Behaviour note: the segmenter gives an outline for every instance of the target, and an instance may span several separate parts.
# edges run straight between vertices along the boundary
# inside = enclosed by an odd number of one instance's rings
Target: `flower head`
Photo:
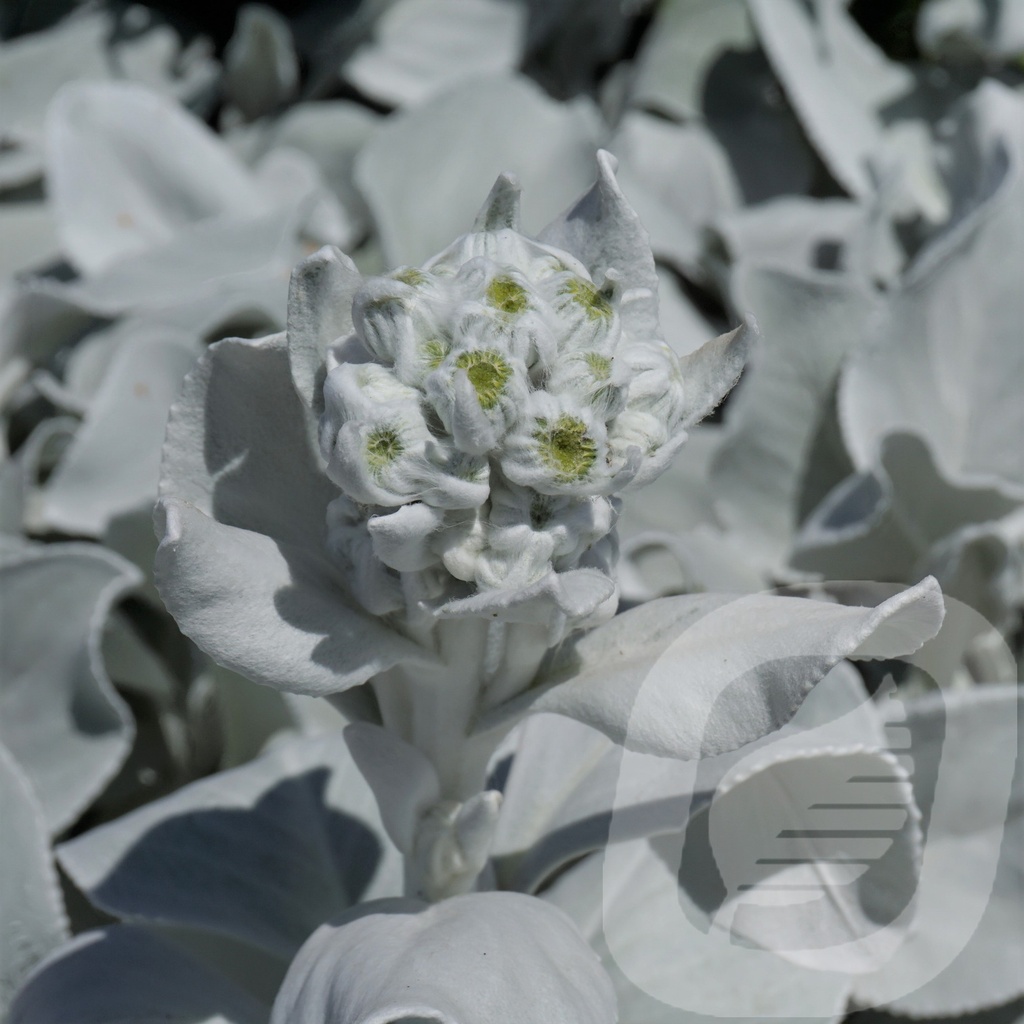
[[[406,574],[419,573],[413,593],[438,605],[453,599],[522,590],[549,576],[589,567],[609,577],[615,560],[614,529],[620,492],[656,478],[684,439],[685,397],[680,360],[658,335],[655,318],[639,329],[621,316],[623,267],[593,267],[560,246],[528,238],[518,230],[518,184],[505,174],[498,179],[472,230],[425,264],[362,281],[352,300],[352,334],[335,345],[328,359],[319,438],[329,477],[343,492],[332,507],[328,530],[332,549],[350,568],[356,598],[372,611],[400,609],[411,589]],[[593,610],[614,611],[614,590],[603,589]],[[371,571],[366,560],[372,551],[380,565]]]

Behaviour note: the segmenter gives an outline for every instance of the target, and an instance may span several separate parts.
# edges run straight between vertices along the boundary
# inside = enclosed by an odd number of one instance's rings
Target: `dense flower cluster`
[[[319,439],[330,477],[344,492],[329,508],[329,542],[351,571],[355,594],[367,609],[380,615],[403,607],[411,588],[418,600],[444,600],[475,587],[483,591],[525,588],[549,574],[588,566],[610,574],[616,557],[617,494],[655,479],[684,440],[684,379],[677,355],[658,337],[633,337],[617,312],[621,290],[614,270],[595,282],[586,267],[569,252],[525,237],[517,230],[518,184],[502,176],[472,231],[418,269],[409,267],[364,281],[353,302],[354,335],[339,346],[326,379]]]

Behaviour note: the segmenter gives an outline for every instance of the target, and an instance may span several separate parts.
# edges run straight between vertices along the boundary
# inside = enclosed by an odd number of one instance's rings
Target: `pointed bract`
[[[512,173],[502,173],[497,179],[475,220],[473,228],[474,232],[495,231],[506,229],[520,231],[520,209],[522,188],[518,178]]]

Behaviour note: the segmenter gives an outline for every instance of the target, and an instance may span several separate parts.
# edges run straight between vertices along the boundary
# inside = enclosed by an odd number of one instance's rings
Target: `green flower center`
[[[403,453],[405,446],[398,429],[390,424],[375,428],[368,434],[366,442],[366,450],[367,460],[372,473],[377,476]]]
[[[582,308],[588,318],[597,321],[607,321],[611,319],[614,311],[612,305],[606,296],[599,291],[593,284],[578,277],[572,277],[567,281],[562,290],[562,294],[568,295],[578,305]]]
[[[496,405],[512,373],[511,367],[499,353],[493,350],[480,350],[460,353],[455,362],[456,367],[465,370],[469,379],[475,390],[482,409],[489,410]]]
[[[526,290],[517,282],[508,276],[497,276],[491,281],[486,290],[487,302],[501,313],[507,316],[515,316],[525,311],[530,306]]]
[[[555,472],[559,482],[570,482],[582,479],[588,474],[597,457],[597,444],[588,433],[585,422],[564,414],[552,426],[545,420],[537,420],[540,429],[534,435],[534,439],[538,442],[541,458]]]

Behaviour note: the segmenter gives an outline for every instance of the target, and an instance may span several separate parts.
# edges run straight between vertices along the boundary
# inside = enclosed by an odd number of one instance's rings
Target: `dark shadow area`
[[[741,51],[731,50],[722,54],[708,70],[701,105],[709,128],[726,151],[746,204],[754,204],[777,196],[795,193],[836,194],[835,186],[818,188],[818,182],[826,180],[815,156],[764,55],[760,50]]]
[[[934,1017],[928,1019],[929,1024],[962,1024],[969,1020],[971,1024],[1017,1024],[1024,1016],[1024,998],[1019,998],[1003,1005],[984,1010],[972,1010],[968,1016]],[[845,1018],[845,1024],[907,1024],[909,1018],[886,1013],[880,1009],[856,1011]]]
[[[912,61],[921,56],[917,46],[914,32],[918,12],[925,0],[853,0],[850,6],[850,13],[867,35],[893,60]]]
[[[316,768],[280,782],[267,790],[253,807],[197,809],[162,822],[145,832],[93,891],[92,898],[102,908],[123,914],[137,912],[163,921],[220,931],[277,950],[283,934],[297,948],[319,924],[347,909],[362,898],[381,861],[382,849],[374,833],[360,820],[325,804],[325,791],[331,773],[325,768]]]
[[[128,706],[135,725],[134,741],[127,757],[117,773],[83,815],[63,837],[69,839],[115,819],[149,802],[166,796],[188,780],[182,777],[181,768],[168,748],[157,705],[143,695],[122,689],[119,694]]]
[[[0,38],[9,39],[25,33],[40,31],[50,27],[69,13],[75,6],[74,0],[6,0],[0,7]]]

